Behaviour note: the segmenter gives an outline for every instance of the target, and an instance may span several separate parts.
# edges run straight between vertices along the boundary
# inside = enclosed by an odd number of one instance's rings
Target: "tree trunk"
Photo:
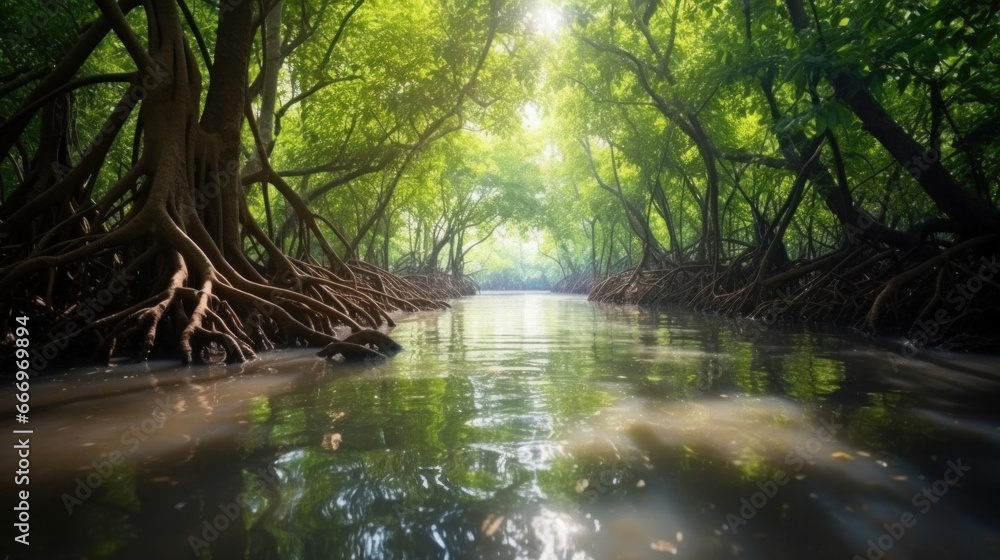
[[[835,88],[837,97],[849,107],[865,128],[889,153],[893,158],[909,172],[942,212],[954,220],[962,232],[971,236],[1000,230],[1000,214],[975,197],[956,181],[941,163],[940,151],[925,149],[899,126],[865,86],[859,73],[839,66],[836,72],[830,72],[828,78]],[[809,19],[800,0],[785,0],[791,22],[796,31],[800,33],[809,28]]]
[[[202,79],[172,0],[151,0],[145,4],[149,46],[144,46],[115,4],[99,0],[103,14],[140,70],[131,85],[142,90],[138,129],[143,130],[141,157],[98,201],[89,201],[89,186],[135,101],[124,97],[83,158],[42,195],[14,209],[11,218],[0,225],[9,238],[3,239],[0,292],[13,294],[0,302],[0,317],[29,310],[40,333],[45,330],[60,349],[74,343],[76,352],[98,347],[106,360],[124,346],[142,360],[156,349],[169,353],[179,351],[185,362],[210,360],[221,351],[227,361],[241,361],[277,344],[323,344],[332,342],[337,326],[358,330],[392,323],[388,310],[441,307],[428,294],[400,279],[382,283],[379,271],[365,268],[365,284],[333,253],[301,198],[271,169],[263,141],[247,105],[247,78],[252,40],[254,2],[222,4],[210,86],[199,123]],[[337,269],[333,270],[286,256],[261,229],[247,209],[240,172],[243,123],[250,126],[262,168],[259,179],[275,185]],[[80,304],[96,294],[115,296],[81,316]],[[36,155],[50,159],[61,150],[58,135]],[[253,244],[266,260],[252,263],[245,254],[245,244]],[[115,221],[109,211],[127,206],[131,209]],[[52,72],[64,78],[66,61]],[[383,291],[388,283],[398,287],[391,294]],[[66,58],[75,63],[76,51]],[[19,222],[29,226],[12,229]]]

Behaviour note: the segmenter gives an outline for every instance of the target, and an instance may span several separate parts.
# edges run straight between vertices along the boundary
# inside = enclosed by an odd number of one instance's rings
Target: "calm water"
[[[31,552],[4,539],[15,558],[242,558],[259,559],[420,558],[489,559],[790,558],[1000,558],[1000,411],[1000,360],[943,355],[902,360],[898,345],[796,331],[768,331],[700,317],[597,306],[573,296],[501,293],[460,300],[451,311],[404,316],[393,334],[406,350],[388,363],[332,366],[305,350],[276,352],[245,366],[182,369],[163,364],[80,370],[36,381],[32,387]],[[8,519],[12,516],[12,479],[2,477]],[[2,430],[20,427],[5,418]]]

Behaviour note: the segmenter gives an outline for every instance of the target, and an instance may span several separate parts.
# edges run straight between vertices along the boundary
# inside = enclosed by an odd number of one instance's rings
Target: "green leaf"
[[[910,83],[911,79],[911,75],[907,73],[908,74],[903,74],[898,78],[897,83],[900,94],[904,92]]]
[[[828,116],[826,111],[822,109],[815,111],[814,119],[817,135],[822,133],[829,128],[828,123]]]

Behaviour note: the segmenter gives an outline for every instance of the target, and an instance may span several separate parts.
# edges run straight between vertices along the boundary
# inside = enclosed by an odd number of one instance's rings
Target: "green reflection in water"
[[[709,405],[705,410],[658,413],[637,402],[624,418],[602,422],[614,402],[636,396],[681,402],[719,394],[780,395],[802,405],[825,402],[844,383],[846,366],[830,348],[837,340],[809,334],[788,336],[776,347],[772,337],[757,342],[739,339],[719,323],[691,317],[674,318],[631,310],[590,306],[579,301],[535,297],[536,302],[497,296],[459,304],[454,313],[414,320],[396,331],[408,352],[389,365],[325,383],[313,396],[291,395],[278,399],[277,409],[327,407],[327,416],[343,409],[348,415],[332,427],[322,421],[301,428],[317,441],[334,429],[343,434],[343,446],[320,457],[289,452],[277,463],[288,470],[309,457],[314,461],[300,479],[323,481],[310,489],[326,499],[286,506],[284,517],[322,518],[328,532],[305,539],[323,541],[323,553],[334,556],[425,557],[513,557],[551,552],[568,557],[574,550],[593,553],[606,549],[574,534],[603,532],[624,548],[628,539],[641,536],[643,555],[650,555],[648,527],[627,517],[603,529],[592,514],[611,512],[634,499],[649,500],[648,486],[716,486],[690,498],[702,507],[716,507],[705,499],[722,491],[738,497],[740,487],[769,481],[782,466],[792,476],[801,462],[805,480],[823,469],[844,468],[829,457],[854,457],[854,448],[839,441],[826,443],[818,453],[787,458],[811,433],[815,419],[781,407],[730,411]],[[902,405],[900,396],[883,394],[855,412],[849,428],[841,433],[877,452],[888,448],[906,454],[906,442],[899,434],[925,438],[931,430],[917,422],[892,422],[908,415],[884,407],[886,399]],[[546,540],[546,531],[536,526],[549,510],[567,513],[559,538]],[[303,527],[277,523],[267,527],[282,543],[303,542]],[[788,499],[771,509],[772,523],[804,511],[803,503]],[[726,555],[715,529],[710,540],[695,546]],[[817,551],[836,538],[824,537]],[[891,433],[894,442],[878,446]]]
[[[877,347],[842,335],[780,331],[746,332],[724,321],[689,315],[592,305],[581,298],[526,294],[482,296],[456,302],[453,311],[406,316],[393,334],[406,350],[388,363],[327,366],[303,353],[253,366],[244,376],[177,388],[173,394],[191,404],[164,438],[184,436],[187,442],[132,462],[67,521],[74,538],[52,549],[95,558],[189,555],[190,539],[219,517],[220,504],[242,502],[238,517],[200,552],[202,558],[661,558],[672,549],[687,558],[849,558],[865,552],[865,542],[909,508],[911,496],[942,473],[946,461],[960,456],[976,467],[894,550],[894,558],[979,557],[992,546],[996,514],[986,498],[1000,489],[989,473],[999,466],[1000,444],[993,410],[964,401],[967,391],[928,391],[910,377],[897,378]],[[779,471],[789,479],[733,531],[726,519],[775,479]],[[940,378],[969,380],[956,368]],[[997,384],[980,374],[977,382],[992,390]],[[835,435],[821,439],[824,427],[833,425]],[[61,526],[41,523],[42,533]]]

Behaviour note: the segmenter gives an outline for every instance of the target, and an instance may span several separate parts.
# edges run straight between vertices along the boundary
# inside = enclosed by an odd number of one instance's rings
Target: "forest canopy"
[[[51,0],[12,4],[0,16],[0,287],[5,330],[26,313],[51,344],[52,356],[144,357],[178,352],[189,362],[220,352],[231,362],[277,345],[323,345],[354,331],[392,324],[391,312],[443,307],[443,299],[485,288],[538,288],[585,292],[595,300],[653,305],[672,304],[744,316],[841,323],[908,334],[926,344],[966,340],[971,333],[997,332],[988,319],[1000,306],[997,272],[1000,23],[992,3],[919,1],[899,2],[636,0],[398,0],[145,0]],[[919,326],[934,319],[934,333]]]

